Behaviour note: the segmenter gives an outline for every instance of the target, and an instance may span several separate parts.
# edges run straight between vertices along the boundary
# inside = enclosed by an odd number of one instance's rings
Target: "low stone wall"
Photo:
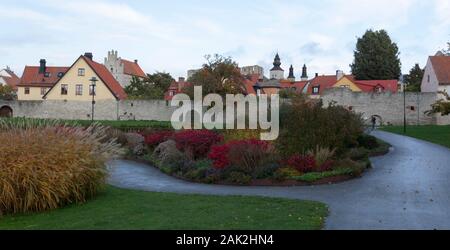
[[[399,125],[403,124],[404,110],[404,98],[403,93],[356,93],[346,89],[337,88],[327,90],[322,96],[324,105],[334,102],[356,112],[361,113],[369,124],[371,116],[375,116],[380,117],[383,124],[388,124]],[[124,101],[97,101],[95,107],[95,112],[94,116],[96,120],[146,120],[169,121],[176,107],[171,107],[169,102],[161,100],[128,100]],[[52,101],[48,100],[38,101],[0,101],[0,108],[7,106],[13,110],[13,117],[47,118],[91,120],[91,102],[71,101]],[[428,124],[450,124],[450,116],[443,117],[439,115],[433,116],[429,116],[424,114],[437,99],[437,94],[431,93],[406,93],[406,114],[408,124],[413,125],[419,124],[423,125]]]
[[[358,93],[342,88],[328,89],[322,97],[324,105],[334,102],[358,113],[362,113],[364,118],[369,122],[371,117],[374,116],[380,117],[384,124],[400,125],[403,124],[404,118],[404,98],[406,97],[406,115],[407,123],[411,125],[415,125],[419,124],[423,125],[428,124],[437,124],[436,116],[427,116],[424,112],[431,109],[431,104],[435,103],[437,99],[437,95],[434,93],[406,93],[405,97],[403,93]]]

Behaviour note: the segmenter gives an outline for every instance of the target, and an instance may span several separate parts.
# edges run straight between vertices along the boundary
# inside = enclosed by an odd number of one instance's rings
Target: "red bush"
[[[213,164],[216,169],[223,169],[229,166],[230,163],[228,158],[229,146],[229,145],[225,144],[227,145],[216,145],[211,148],[211,152],[209,153],[208,158],[212,160]]]
[[[290,157],[287,161],[287,165],[294,168],[303,173],[306,173],[314,171],[316,164],[315,158],[313,156],[305,155],[307,156],[299,155],[295,155]]]
[[[334,163],[334,161],[329,160],[327,161],[320,166],[318,166],[317,171],[320,172],[324,172],[332,170]]]
[[[267,142],[254,139],[249,139],[247,140],[232,141],[224,145],[218,146],[213,147],[210,154],[208,155],[209,159],[213,160],[213,163],[216,168],[221,169],[225,168],[231,165],[238,167],[244,171],[251,173],[255,169],[261,165],[271,154],[271,145]]]
[[[213,145],[219,143],[223,140],[222,136],[212,131],[206,130],[187,130],[176,133],[174,136],[178,149],[184,151],[189,158],[193,160],[201,158],[207,156],[208,153]]]
[[[155,147],[159,145],[161,143],[166,141],[171,137],[173,136],[173,132],[171,131],[160,131],[145,135],[145,144],[151,147]]]

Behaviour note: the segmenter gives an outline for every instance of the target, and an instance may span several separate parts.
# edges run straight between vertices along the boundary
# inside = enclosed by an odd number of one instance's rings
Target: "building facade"
[[[107,56],[104,60],[104,65],[111,73],[118,82],[124,88],[131,84],[132,78],[135,77],[142,79],[146,77],[146,75],[138,63],[138,60],[131,61],[123,59],[120,57],[118,57],[118,52],[113,50],[109,51]]]
[[[43,99],[50,100],[73,101],[85,101],[89,102],[92,100],[92,96],[95,95],[95,100],[101,101],[104,100],[122,100],[127,98],[126,94],[122,87],[110,72],[105,66],[94,61],[90,53],[86,53],[84,56],[80,56],[68,70],[51,88],[43,97]],[[95,87],[92,86],[92,82],[91,80],[94,76],[97,80]]]
[[[450,94],[450,57],[442,54],[437,56],[430,56],[427,62],[425,69],[424,76],[422,80],[421,88],[422,92],[436,92],[445,91]]]
[[[249,76],[258,75],[260,80],[264,78],[264,71],[263,67],[262,67],[258,65],[253,65],[255,66],[245,66],[240,68],[241,72],[241,74],[245,76]]]
[[[19,84],[17,84],[17,96],[18,100],[30,100],[28,101],[42,100],[42,98],[47,92],[53,86],[66,73],[69,67],[61,66],[46,66],[46,59],[40,59],[40,66],[25,66],[22,76],[20,80]]]

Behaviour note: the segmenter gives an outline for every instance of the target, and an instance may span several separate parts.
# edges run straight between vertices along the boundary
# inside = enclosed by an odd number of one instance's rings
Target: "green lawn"
[[[0,217],[0,229],[168,229],[172,230],[179,229],[265,229],[303,229],[308,230],[321,229],[328,212],[326,205],[318,202],[256,197],[226,196],[184,195],[124,190],[111,187],[107,187],[106,191],[95,199],[83,205],[78,205],[38,214],[10,216]]]
[[[450,148],[450,126],[425,125],[427,126],[407,126],[407,131],[406,135],[412,137],[428,141],[434,143],[442,145]],[[390,126],[388,127],[383,127],[382,130],[403,135],[403,126]]]

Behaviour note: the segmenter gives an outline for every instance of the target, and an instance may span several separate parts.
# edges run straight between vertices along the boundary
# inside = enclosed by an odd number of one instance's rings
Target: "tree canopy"
[[[13,100],[17,98],[15,91],[8,85],[1,85],[0,83],[0,100]]]
[[[380,80],[399,79],[401,72],[401,63],[399,57],[400,53],[397,44],[393,42],[385,30],[374,31],[372,30],[367,30],[363,36],[357,40],[356,49],[354,52],[354,62],[350,65],[353,75],[359,80]]]
[[[418,65],[420,64],[415,64],[415,65],[410,71],[408,75],[406,75],[404,81],[406,85],[407,83],[406,91],[415,92],[421,92],[421,85],[424,74],[424,69],[423,69]]]
[[[428,114],[436,114],[441,113],[442,116],[450,115],[450,95],[446,92],[441,91],[441,92],[438,93],[444,96],[444,98],[439,100],[435,103],[432,106],[432,110],[425,112]]]
[[[170,85],[175,81],[169,73],[158,72],[153,74],[148,74],[146,78],[142,80],[136,77],[133,78],[129,86],[125,87],[125,91],[130,99],[163,99],[166,92]]]
[[[192,83],[182,91],[193,97],[194,86],[202,86],[203,94],[215,93],[224,96],[227,94],[234,94],[245,93],[246,90],[243,77],[238,67],[238,64],[229,57],[225,57],[217,54],[213,56],[209,55],[205,56],[207,62],[203,65],[202,69],[197,72],[187,80]]]

